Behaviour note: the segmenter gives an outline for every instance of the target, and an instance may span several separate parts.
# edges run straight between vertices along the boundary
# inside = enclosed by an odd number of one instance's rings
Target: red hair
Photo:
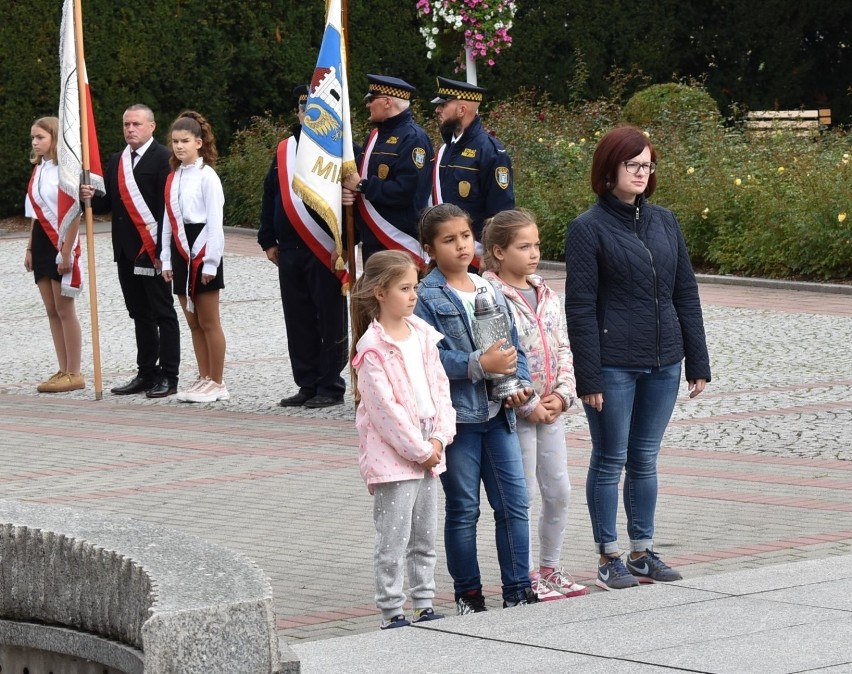
[[[651,162],[656,162],[656,150],[644,132],[635,127],[626,125],[615,128],[608,132],[600,139],[594,152],[591,173],[591,185],[593,190],[597,195],[602,196],[611,190],[617,181],[618,172],[622,162],[632,159],[642,153],[646,147],[651,150]],[[657,175],[653,173],[649,177],[644,196],[649,197],[655,192]]]

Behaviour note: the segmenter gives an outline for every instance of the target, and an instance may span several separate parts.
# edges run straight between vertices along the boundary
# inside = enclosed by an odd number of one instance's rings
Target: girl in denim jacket
[[[359,460],[361,473],[374,499],[374,519],[377,532],[374,557],[377,607],[382,611],[382,630],[443,617],[431,608],[434,595],[435,539],[437,524],[437,476],[445,470],[444,447],[454,439],[456,415],[450,400],[448,379],[441,368],[436,344],[443,336],[412,313],[416,302],[417,269],[410,255],[400,251],[382,251],[371,256],[352,291],[352,362],[357,404],[356,425],[359,435]],[[405,618],[403,584],[406,562],[414,612],[412,622]]]
[[[504,607],[537,602],[528,574],[529,542],[527,494],[520,449],[515,428],[515,408],[525,415],[537,407],[538,401],[531,388],[525,356],[518,343],[517,333],[504,297],[486,281],[467,271],[474,256],[474,237],[469,216],[454,204],[442,204],[425,211],[419,223],[421,244],[432,260],[418,288],[419,301],[414,311],[444,335],[438,346],[442,363],[450,382],[450,391],[457,418],[455,440],[446,449],[447,470],[441,477],[446,499],[445,541],[448,569],[453,578],[457,610],[460,615],[486,610],[477,555],[476,533],[480,502],[480,481],[484,485],[489,502],[494,511],[498,559],[500,564]],[[476,350],[471,326],[476,291],[484,286],[510,320],[512,344],[503,350],[504,340],[500,340],[485,350]],[[516,374],[526,386],[523,392],[498,402],[490,401],[485,373]]]
[[[526,418],[518,420],[518,436],[520,440],[530,503],[538,490],[541,494],[542,504],[538,525],[540,566],[536,567],[531,554],[530,574],[540,602],[588,594],[588,588],[575,582],[559,565],[568,517],[568,505],[571,488],[568,472],[567,451],[562,413],[571,407],[576,397],[573,360],[566,329],[562,303],[557,295],[535,272],[540,259],[540,243],[538,230],[533,214],[524,208],[500,212],[487,221],[483,234],[485,278],[495,284],[504,294],[512,310],[531,372],[534,389],[540,397],[540,404]]]

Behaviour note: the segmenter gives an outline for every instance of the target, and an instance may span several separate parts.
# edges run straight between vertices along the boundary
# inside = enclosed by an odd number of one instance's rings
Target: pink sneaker
[[[572,577],[561,568],[559,568],[542,577],[542,580],[547,583],[549,587],[560,593],[566,598],[581,596],[589,593],[589,588],[583,585],[576,583]]]
[[[539,602],[543,602],[557,600],[566,598],[566,595],[563,594],[556,589],[550,586],[550,584],[542,578],[536,578],[532,580],[531,588],[536,593]]]
[[[207,379],[204,384],[186,393],[186,402],[199,403],[204,403],[215,402],[219,400],[227,400],[229,396],[224,384],[220,384],[211,379]]]
[[[177,393],[175,398],[179,401],[183,402],[187,402],[187,395],[192,392],[206,384],[209,379],[202,377],[199,375],[193,383],[186,389]]]

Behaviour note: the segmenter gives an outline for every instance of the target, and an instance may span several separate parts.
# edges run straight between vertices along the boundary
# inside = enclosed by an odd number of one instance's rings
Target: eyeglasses
[[[366,100],[366,101],[368,105],[379,99],[385,99],[389,98],[388,96],[378,95],[374,95],[370,94]]]
[[[649,175],[655,173],[656,169],[656,162],[643,163],[632,161],[624,161],[622,163],[628,173],[633,174],[638,174],[641,169]]]

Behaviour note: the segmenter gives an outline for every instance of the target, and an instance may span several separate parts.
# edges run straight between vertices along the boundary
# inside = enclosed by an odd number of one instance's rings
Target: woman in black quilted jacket
[[[566,312],[568,331],[574,358],[578,397],[583,401],[593,446],[586,486],[587,499],[599,560],[597,585],[610,591],[648,582],[667,582],[681,579],[681,574],[664,563],[652,548],[657,494],[657,455],[677,397],[683,361],[690,398],[699,395],[710,380],[710,369],[697,284],[678,221],[670,211],[647,201],[656,188],[656,151],[644,133],[635,127],[622,126],[602,136],[593,156],[591,183],[599,201],[570,224],[566,240]],[[619,480],[626,469],[623,493],[631,551],[625,564],[621,559],[616,528]]]

